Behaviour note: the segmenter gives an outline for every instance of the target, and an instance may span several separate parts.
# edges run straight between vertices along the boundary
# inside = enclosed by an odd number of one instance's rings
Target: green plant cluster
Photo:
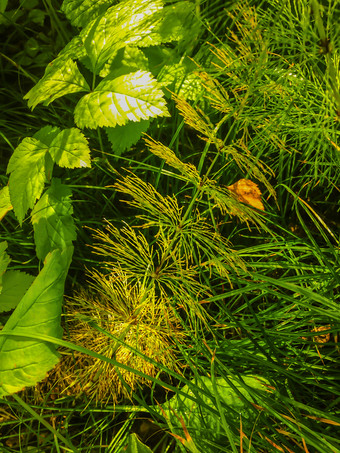
[[[25,46],[26,57],[9,46],[2,52],[4,91],[10,119],[2,119],[1,146],[12,154],[1,163],[0,212],[0,418],[0,445],[3,451],[48,451],[167,452],[339,452],[340,446],[336,431],[339,426],[339,262],[338,213],[340,92],[339,87],[339,0],[222,2],[217,0],[174,1],[158,0],[66,0],[61,4],[21,2],[19,8],[0,1],[1,20],[8,31],[17,28],[29,36],[28,22],[44,27],[48,17],[59,40],[53,48],[55,58],[45,66],[37,35]],[[26,111],[22,124],[18,112],[11,108],[9,75],[13,67],[33,84],[18,104]],[[41,55],[41,62],[31,71],[34,58]]]

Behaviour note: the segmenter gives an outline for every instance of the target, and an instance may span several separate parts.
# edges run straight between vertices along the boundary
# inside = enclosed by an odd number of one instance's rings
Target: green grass
[[[202,96],[194,101],[169,100],[170,117],[155,120],[148,132],[149,142],[142,140],[120,156],[114,154],[104,132],[86,129],[92,156],[92,169],[62,169],[55,175],[71,188],[77,236],[74,255],[65,288],[66,297],[63,340],[48,339],[36,332],[35,338],[58,343],[69,368],[58,366],[43,384],[0,400],[0,449],[4,452],[123,452],[133,432],[154,452],[292,452],[321,453],[340,452],[339,315],[339,139],[339,1],[308,2],[276,1],[242,3],[208,0],[195,3],[203,29],[189,52],[205,75]],[[31,113],[22,97],[44,73],[44,68],[70,38],[74,32],[60,11],[60,3],[41,2],[27,11],[43,11],[47,18],[37,27],[25,12],[6,27],[6,38],[1,52],[2,106],[0,115],[1,187],[7,184],[6,167],[13,151],[24,137],[33,135],[44,124],[73,127],[73,104],[63,97],[47,107],[39,106]],[[156,360],[127,337],[135,327],[142,336],[141,306],[156,310],[151,291],[163,299],[183,335],[172,339],[178,367]],[[12,268],[36,275],[42,265],[35,255],[33,229],[28,218],[20,227],[11,210],[0,223],[0,238],[7,241]],[[100,373],[88,376],[94,390],[98,379],[109,388],[113,368],[123,390],[109,389],[117,397],[101,401],[86,390],[86,382],[78,380],[76,369],[98,361]],[[228,195],[227,187],[244,177],[259,184],[266,212],[244,205]],[[90,299],[106,301],[99,317],[80,296],[78,310],[74,301],[82,288],[94,292]],[[37,39],[40,59],[24,59],[25,41],[30,38]],[[100,286],[112,274],[121,272],[126,289]],[[127,325],[118,333],[110,328],[110,309]],[[150,383],[131,390],[126,372]],[[135,287],[142,288],[136,308],[126,307]],[[116,353],[126,349],[139,359],[134,362],[124,362]],[[149,376],[136,363],[153,364],[158,371]],[[77,343],[71,330],[76,322],[83,340]],[[258,388],[246,379],[254,376],[265,383]],[[109,357],[100,344],[108,342],[114,350]],[[331,51],[322,45],[325,36],[331,41]],[[15,45],[17,33],[23,37],[19,47]],[[112,234],[104,235],[109,221]]]

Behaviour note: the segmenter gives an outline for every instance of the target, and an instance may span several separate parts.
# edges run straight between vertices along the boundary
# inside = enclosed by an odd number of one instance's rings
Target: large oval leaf
[[[45,377],[46,373],[58,362],[58,352],[53,344],[42,341],[25,338],[25,334],[43,334],[58,338],[62,338],[62,329],[60,325],[61,309],[66,274],[72,257],[73,248],[69,247],[63,251],[55,250],[47,256],[45,265],[18,305],[0,333],[0,397],[14,393],[21,390],[25,387],[34,385]],[[8,331],[11,335],[7,336]]]

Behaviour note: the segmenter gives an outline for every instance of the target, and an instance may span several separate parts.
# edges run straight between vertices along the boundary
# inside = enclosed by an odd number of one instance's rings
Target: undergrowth
[[[147,1],[65,2],[61,5],[45,2],[0,3],[0,10],[7,37],[1,55],[4,108],[1,113],[0,269],[0,421],[0,451],[183,452],[339,452],[339,285],[338,188],[339,178],[339,1],[313,1],[220,2],[216,0],[175,2]],[[26,44],[19,50],[13,44],[18,29]],[[32,24],[42,27],[38,34]]]

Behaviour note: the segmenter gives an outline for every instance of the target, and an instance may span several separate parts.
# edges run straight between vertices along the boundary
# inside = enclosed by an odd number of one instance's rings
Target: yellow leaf
[[[261,192],[257,184],[248,179],[241,179],[233,184],[227,187],[236,197],[238,201],[245,203],[260,210],[264,210],[263,204],[261,200]]]

